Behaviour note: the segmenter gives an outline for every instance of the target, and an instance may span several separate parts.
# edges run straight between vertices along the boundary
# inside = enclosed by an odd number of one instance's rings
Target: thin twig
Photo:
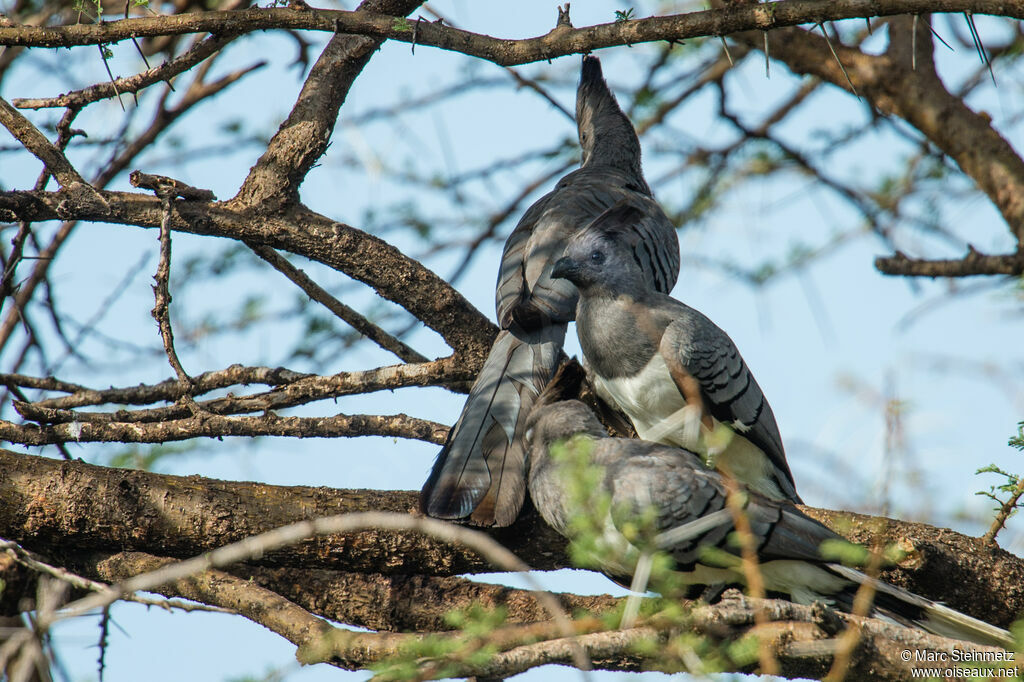
[[[768,32],[763,30],[763,50],[765,57],[765,70],[766,78],[770,79],[770,61]]]
[[[853,93],[859,98],[861,97],[853,83],[851,78],[845,67],[840,59],[826,30],[824,23],[819,23],[818,25],[832,55],[836,61],[845,77]]]
[[[0,538],[0,551],[4,551],[18,563],[34,571],[47,575],[64,582],[75,588],[95,592],[102,592],[111,588],[107,584],[80,576],[63,568],[46,563],[36,555],[10,540]],[[125,600],[149,606],[156,606],[169,611],[177,609],[184,611],[203,611],[225,613],[234,613],[232,610],[203,604],[188,603],[172,599],[158,599],[137,595],[128,595]]]
[[[356,311],[338,300],[272,248],[263,245],[249,244],[250,248],[261,258],[292,281],[312,299],[320,303],[342,320],[375,343],[407,363],[418,363],[429,362],[427,358],[364,317]]]
[[[117,99],[122,111],[126,111],[125,107],[118,90],[115,77],[113,75],[109,65],[107,52],[105,44],[101,43],[98,46],[101,56],[103,62],[111,84],[115,92]]]
[[[719,36],[722,46],[724,52],[729,62],[730,66],[734,66],[734,62],[733,58],[730,53],[729,48],[724,36]]]
[[[1001,507],[996,517],[988,530],[982,538],[986,543],[994,544],[996,536],[1003,527],[1008,517],[1016,509],[1018,501],[1024,493],[1024,475],[1018,481],[1011,496]]]
[[[964,14],[972,39],[982,62],[988,69],[991,78],[994,85],[996,84],[993,68],[976,27],[972,11],[966,10]]]
[[[154,287],[155,305],[151,312],[159,327],[160,334],[169,363],[177,375],[182,399],[195,416],[200,415],[200,409],[196,404],[192,396],[194,382],[182,366],[175,350],[169,312],[169,307],[171,300],[168,284],[170,269],[171,247],[171,230],[170,226],[172,195],[168,193],[158,193],[162,202],[163,214],[159,233],[160,251],[160,261],[154,278],[156,282]]]

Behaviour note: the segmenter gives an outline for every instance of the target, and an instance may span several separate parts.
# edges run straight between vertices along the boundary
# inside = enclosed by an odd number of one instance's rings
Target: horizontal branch
[[[989,255],[983,254],[970,247],[968,253],[963,259],[921,259],[911,258],[900,252],[896,252],[893,256],[875,258],[875,267],[884,274],[892,275],[926,277],[963,277],[981,275],[1009,275],[1014,276],[1024,274],[1024,249],[1015,253],[1002,255]]]
[[[506,676],[548,663],[572,664],[572,649],[528,592],[453,578],[334,575],[333,584],[345,583],[344,592],[321,592],[327,578],[308,581],[309,571],[294,569],[267,570],[240,565],[226,571],[209,571],[152,589],[167,597],[183,597],[235,610],[277,632],[305,650],[306,662],[326,661],[352,668],[364,667],[398,651],[398,646],[429,636],[441,639],[452,626],[444,621],[440,610],[467,608],[475,602],[465,595],[485,595],[478,603],[487,609],[497,606],[487,595],[502,594],[509,603],[533,603],[526,613],[511,608],[504,625],[486,636],[499,652],[482,663],[461,665],[460,675]],[[748,599],[730,590],[714,605],[694,604],[681,622],[655,618],[632,630],[605,630],[593,616],[619,607],[623,599],[554,594],[565,607],[575,606],[585,611],[573,625],[575,643],[581,644],[597,668],[609,670],[677,669],[635,653],[638,643],[655,643],[655,651],[671,651],[664,645],[678,632],[689,632],[717,643],[735,641],[755,632],[767,640],[787,677],[821,677],[828,669],[839,642],[835,637],[848,622],[859,626],[862,639],[847,676],[861,680],[905,680],[915,662],[902,660],[904,650],[949,653],[952,641],[875,619],[863,619],[833,612],[821,605],[803,606],[784,601]],[[140,553],[124,552],[111,554],[73,555],[68,558],[80,571],[108,583],[121,582],[139,574],[170,565],[170,560]],[[316,616],[379,630],[354,641],[340,631],[323,628]],[[405,627],[385,627],[393,614],[424,609],[439,612],[432,619],[402,618]],[[361,602],[364,611],[377,611],[371,622],[350,618],[349,601]],[[382,597],[370,581],[384,578],[400,593]],[[983,652],[991,649],[958,642],[959,650]],[[761,612],[769,619],[767,625],[757,626],[754,614]],[[308,647],[313,635],[324,637],[317,647]],[[745,662],[731,668],[751,671]],[[341,609],[326,614],[318,606]],[[389,635],[400,630],[419,634]],[[0,579],[8,575],[0,565]]]
[[[246,383],[277,383],[280,387],[270,391],[238,396],[233,395],[197,402],[204,412],[220,415],[260,412],[282,409],[338,397],[408,387],[444,385],[455,391],[462,388],[455,383],[473,376],[452,355],[433,362],[389,366],[325,376],[301,374],[280,368],[274,369],[235,365],[226,369],[201,375],[195,380],[199,388],[196,394]],[[193,414],[186,406],[179,404],[140,410],[119,410],[111,412],[87,412],[65,409],[69,407],[109,404],[132,404],[176,400],[182,397],[180,385],[173,379],[151,386],[115,388],[102,391],[84,389],[66,396],[29,403],[15,402],[16,407],[22,416],[32,421],[51,424],[76,422],[107,423],[117,422],[128,423],[161,422],[186,418]],[[37,388],[50,385],[47,379],[33,381],[31,377],[0,375],[0,383]]]
[[[69,395],[32,402],[32,406],[49,409],[60,409],[112,403],[119,404],[144,405],[162,401],[174,401],[182,397],[181,388],[176,379],[169,379],[153,385],[142,385],[98,390],[62,381],[52,377],[38,377],[16,374],[0,374],[0,384],[7,386],[61,392]],[[310,374],[297,372],[281,367],[274,368],[234,364],[222,370],[205,372],[193,378],[194,386],[193,395],[197,396],[216,390],[239,385],[259,384],[274,386],[284,385],[315,376]]]
[[[379,436],[406,438],[441,444],[445,441],[449,427],[435,422],[414,418],[401,413],[392,415],[350,415],[340,414],[329,417],[284,417],[271,413],[256,417],[224,416],[200,412],[197,416],[169,421],[151,422],[107,422],[75,421],[52,425],[21,424],[0,420],[0,440],[30,446],[38,446],[63,443],[113,442],[118,443],[162,443],[198,438],[277,436],[308,438]],[[16,408],[26,405],[16,402]]]
[[[299,520],[347,512],[371,510],[409,512],[418,508],[418,493],[275,486],[189,477],[185,478],[94,466],[81,462],[66,462],[0,451],[0,534],[42,554],[55,547],[85,551],[124,550],[187,557]],[[1005,628],[1024,608],[1024,560],[975,538],[921,524],[805,508],[807,512],[853,540],[870,545],[874,537],[897,544],[908,554],[904,561],[884,573],[884,579]],[[474,553],[409,533],[369,531],[342,536],[321,538],[296,545],[285,552],[269,552],[256,563],[265,566],[287,566],[373,573],[443,575],[495,570]],[[513,526],[488,532],[534,568],[544,570],[568,566],[564,540],[544,524],[535,513],[527,511]],[[132,518],[131,525],[111,520]]]
[[[548,616],[531,591],[511,588],[501,585],[475,582],[462,577],[345,572],[322,569],[274,568],[246,564],[228,568],[229,572],[279,593],[314,613],[331,620],[380,631],[441,631],[453,628],[447,617],[453,611],[478,606],[488,609],[505,609],[507,624],[527,623],[545,620]],[[604,613],[619,607],[620,601],[607,595],[577,595],[569,593],[558,593],[554,595],[566,612]]]
[[[284,250],[324,264],[370,286],[383,297],[401,306],[440,334],[451,347],[461,354],[461,364],[469,371],[478,370],[498,330],[456,290],[430,270],[379,238],[316,213],[300,205],[290,206],[281,213],[267,214],[229,203],[176,201],[171,224],[173,230],[202,235],[223,237]],[[23,191],[0,192],[0,222],[63,220],[83,220],[153,228],[160,226],[162,213],[159,199],[143,193],[95,191],[98,202],[67,192]]]
[[[272,29],[314,30],[364,35],[450,50],[485,59],[506,67],[619,45],[710,36],[721,36],[748,30],[760,30],[845,19],[910,14],[965,12],[1024,18],[1024,2],[991,0],[839,0],[828,2],[817,0],[787,0],[762,4],[746,4],[682,14],[603,24],[579,29],[562,25],[543,36],[517,40],[482,35],[431,22],[414,22],[371,12],[280,8],[255,8],[225,12],[209,11],[166,16],[131,18],[97,24],[78,24],[58,27],[0,26],[0,45],[47,47],[51,48],[113,43],[130,38],[197,33],[243,33]]]
[[[15,98],[11,104],[20,109],[37,109],[59,107],[82,107],[90,103],[128,93],[135,93],[155,83],[169,81],[175,76],[191,68],[222,48],[237,37],[236,35],[215,35],[205,39],[186,52],[162,64],[130,77],[122,77],[50,98]]]

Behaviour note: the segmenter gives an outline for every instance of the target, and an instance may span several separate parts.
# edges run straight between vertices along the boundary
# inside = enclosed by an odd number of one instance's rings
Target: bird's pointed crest
[[[597,84],[605,85],[600,60],[592,55],[583,55],[580,80],[580,86],[586,85]]]

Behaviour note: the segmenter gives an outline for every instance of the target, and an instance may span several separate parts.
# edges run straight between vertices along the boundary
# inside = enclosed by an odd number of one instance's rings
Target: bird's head
[[[589,225],[570,240],[561,258],[554,265],[551,277],[567,279],[583,293],[597,289],[616,293],[645,291],[648,287],[639,263],[633,255],[637,237],[636,224],[645,217],[643,210],[631,202],[622,201],[604,212]]]
[[[534,406],[527,423],[526,440],[531,452],[537,451],[545,454],[552,444],[563,442],[580,435],[598,438],[607,437],[607,432],[597,419],[591,409],[579,400],[567,400],[550,404]]]
[[[570,359],[559,367],[552,378],[538,396],[525,424],[525,437],[528,447],[537,444],[546,450],[552,443],[569,438],[580,433],[606,437],[607,434],[590,409],[585,404],[573,398],[579,395],[584,376],[584,370],[575,359]]]

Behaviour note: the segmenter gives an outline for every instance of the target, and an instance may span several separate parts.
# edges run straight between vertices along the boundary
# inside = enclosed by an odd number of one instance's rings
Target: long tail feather
[[[982,645],[1011,648],[1013,644],[1013,637],[1008,631],[967,615],[903,589],[869,577],[859,571],[836,564],[829,564],[828,569],[859,585],[870,581],[876,592],[874,607],[875,615],[882,615],[906,625],[911,624],[940,636],[969,641]]]
[[[523,425],[538,394],[551,377],[557,365],[566,329],[565,325],[549,325],[527,333],[517,328],[500,332],[471,391],[461,415],[435,462],[432,471],[421,492],[420,503],[423,512],[433,517],[449,519],[467,519],[477,526],[508,526],[514,521],[523,503],[525,492],[525,455],[522,442]]]

